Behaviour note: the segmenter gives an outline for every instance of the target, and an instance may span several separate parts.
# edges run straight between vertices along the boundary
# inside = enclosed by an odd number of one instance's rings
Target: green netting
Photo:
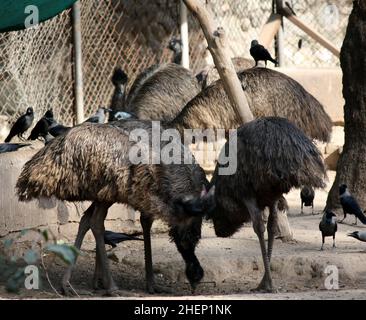
[[[71,7],[76,0],[1,0],[0,19],[0,32],[11,31],[25,29],[25,22],[30,13],[26,13],[26,8],[29,6],[36,6],[38,10],[39,16],[38,22],[41,22],[49,19],[57,15],[66,9]]]

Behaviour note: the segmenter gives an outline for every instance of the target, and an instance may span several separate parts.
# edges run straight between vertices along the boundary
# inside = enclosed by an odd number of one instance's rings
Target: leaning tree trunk
[[[183,0],[188,8],[197,18],[200,24],[208,44],[208,48],[212,55],[216,67],[223,82],[225,90],[237,115],[241,118],[243,123],[253,120],[253,115],[250,109],[245,95],[243,91],[228,52],[227,47],[224,30],[216,26],[211,14],[204,6],[200,0]],[[278,220],[278,235],[285,241],[292,240],[292,233],[287,216],[287,211],[283,211],[279,213]]]
[[[345,100],[344,113],[345,125],[344,129],[345,133],[345,142],[342,153],[337,165],[337,174],[333,185],[329,193],[327,201],[327,208],[335,209],[339,207],[338,188],[340,184],[345,183],[360,202],[361,207],[366,208],[366,64],[365,60],[366,54],[366,0],[359,0],[353,2],[353,9],[349,19],[346,35],[342,46],[340,58],[341,66],[343,73],[343,95]]]

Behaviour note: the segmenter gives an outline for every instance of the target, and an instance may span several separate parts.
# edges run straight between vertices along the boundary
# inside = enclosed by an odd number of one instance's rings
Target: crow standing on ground
[[[326,210],[319,225],[319,230],[321,231],[322,235],[322,243],[321,250],[323,250],[324,245],[325,241],[325,237],[329,237],[332,236],[333,238],[333,248],[335,248],[336,247],[335,242],[335,235],[337,231],[336,213],[335,215],[331,210]]]
[[[101,107],[102,108],[98,108],[97,112],[92,116],[85,121],[86,122],[96,123],[103,124],[105,121],[105,117],[108,112],[112,110],[108,109]]]
[[[300,194],[301,200],[301,213],[303,213],[303,207],[305,204],[305,207],[311,206],[312,208],[312,214],[314,213],[314,209],[313,211],[314,206],[313,203],[315,195],[315,192],[313,188],[306,186],[304,186],[301,190]]]
[[[253,58],[254,59],[256,64],[254,65],[256,66],[258,65],[258,61],[265,61],[265,66],[267,66],[267,60],[271,61],[272,62],[276,65],[279,63],[274,59],[271,56],[267,49],[263,46],[259,44],[257,40],[252,40],[251,44],[250,53]]]
[[[44,138],[46,141],[46,137],[48,134],[49,127],[49,123],[48,119],[53,119],[53,113],[51,109],[44,114],[44,115],[36,124],[34,128],[32,130],[30,135],[27,140],[35,140],[39,138],[40,137]]]
[[[117,244],[124,241],[137,240],[143,241],[143,239],[138,238],[135,236],[140,234],[141,233],[137,233],[130,235],[122,233],[118,233],[111,231],[106,230],[104,233],[104,240],[105,244],[111,245],[113,249],[114,248],[118,245]]]
[[[340,202],[341,204],[343,209],[344,217],[340,222],[341,223],[343,222],[347,215],[348,214],[355,215],[356,220],[355,221],[355,225],[357,225],[357,218],[364,224],[366,224],[366,216],[365,216],[356,200],[350,193],[348,190],[347,185],[343,184],[339,187],[339,192]]]
[[[5,140],[5,142],[10,142],[13,137],[17,135],[19,139],[24,140],[23,136],[24,132],[28,130],[31,126],[34,119],[34,115],[33,108],[29,107],[27,109],[25,114],[18,118],[12,127],[8,136]]]
[[[366,242],[366,231],[356,231],[352,233],[347,234],[349,235],[348,236],[352,237],[359,240],[359,241]]]
[[[16,151],[21,148],[24,147],[28,146],[31,144],[15,143],[0,143],[0,153],[3,153]]]

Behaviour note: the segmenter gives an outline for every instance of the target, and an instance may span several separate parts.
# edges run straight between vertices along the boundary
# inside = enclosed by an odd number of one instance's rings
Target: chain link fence
[[[173,54],[167,47],[169,40],[174,36],[179,36],[179,1],[165,0],[81,0],[81,21],[83,64],[85,116],[94,113],[98,107],[109,105],[113,89],[110,78],[114,68],[120,65],[128,75],[130,85],[140,71],[153,64],[171,61]],[[74,121],[74,102],[73,47],[71,10],[67,10],[58,16],[32,29],[0,34],[0,116],[5,116],[11,124],[30,105],[35,109],[37,121],[48,108],[53,108],[56,118],[64,124],[71,125]],[[272,0],[202,0],[213,13],[218,24],[225,28],[232,56],[249,57],[249,46],[252,39],[258,38],[261,29],[272,11]],[[350,0],[329,1],[325,0],[294,0],[289,2],[299,17],[339,47],[343,40],[352,5]],[[286,66],[318,66],[331,67],[339,64],[338,60],[284,18],[284,28],[285,44],[284,49]],[[191,69],[196,73],[212,61],[203,34],[196,20],[190,14],[189,27]]]

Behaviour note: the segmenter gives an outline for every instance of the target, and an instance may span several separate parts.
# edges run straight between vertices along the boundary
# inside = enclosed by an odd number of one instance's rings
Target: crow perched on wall
[[[319,225],[319,230],[321,231],[322,235],[322,243],[321,250],[323,250],[324,245],[325,241],[325,237],[329,237],[332,236],[333,238],[333,248],[335,248],[336,247],[335,242],[335,235],[337,231],[337,229],[336,214],[329,210],[326,210]]]
[[[31,144],[15,143],[0,143],[0,153],[3,153],[16,151],[21,148],[24,147],[28,146]]]
[[[271,56],[267,49],[263,46],[259,44],[257,40],[252,40],[251,44],[250,53],[253,58],[254,59],[256,64],[254,65],[256,66],[258,65],[258,61],[265,61],[265,66],[267,66],[267,60],[271,61],[272,62],[276,65],[279,63],[274,59]]]
[[[44,115],[36,124],[34,128],[32,130],[30,135],[27,140],[35,140],[41,137],[45,139],[47,139],[45,137],[47,136],[49,128],[49,123],[48,119],[53,119],[53,113],[51,109],[50,108]]]
[[[17,135],[20,139],[24,140],[23,135],[31,126],[33,122],[34,118],[34,115],[33,108],[29,107],[28,109],[27,107],[26,113],[18,118],[12,127],[9,134],[5,140],[5,142],[10,142],[13,137]]]
[[[314,213],[314,209],[313,211],[314,206],[313,203],[315,195],[315,192],[313,188],[306,186],[304,186],[301,190],[300,194],[301,200],[301,213],[303,213],[303,207],[305,204],[305,207],[311,206],[312,208],[312,214]]]
[[[343,222],[347,215],[348,214],[355,215],[355,225],[357,225],[357,218],[364,224],[366,224],[366,217],[364,214],[355,198],[352,196],[348,190],[347,185],[343,184],[339,186],[339,192],[340,202],[342,206],[344,215],[344,218],[339,222],[341,223]]]
[[[359,240],[359,241],[366,242],[366,231],[356,231],[352,233],[347,234],[349,235],[348,236],[352,237]]]

